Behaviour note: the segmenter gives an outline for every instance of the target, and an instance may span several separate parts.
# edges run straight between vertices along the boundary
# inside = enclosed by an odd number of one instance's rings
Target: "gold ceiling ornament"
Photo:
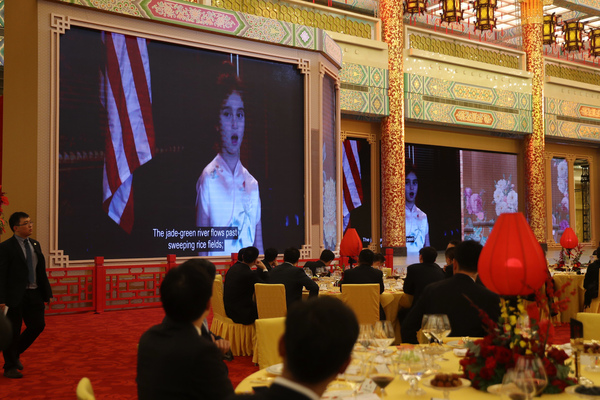
[[[404,14],[408,13],[411,14],[424,14],[425,10],[426,10],[427,0],[405,0],[404,3]]]
[[[460,23],[463,18],[463,13],[461,7],[461,0],[441,0],[442,6],[442,13],[441,18],[443,22],[449,23],[453,23],[455,22]]]
[[[558,18],[554,13],[550,15],[543,15],[543,44],[551,45],[556,43],[556,34],[555,32],[557,24]]]
[[[576,21],[571,21],[563,23],[564,39],[563,49],[567,51],[578,51],[582,48],[583,44],[582,39],[582,33],[584,26],[582,22]]]
[[[553,0],[543,0],[543,6],[548,6],[553,5]]]
[[[596,29],[591,30],[588,34],[590,46],[589,55],[592,56],[596,57],[600,56],[600,28],[596,28]]]
[[[476,12],[476,29],[479,29],[481,31],[488,30],[492,31],[496,25],[495,11],[497,7],[497,0],[475,0],[474,4],[474,8]]]

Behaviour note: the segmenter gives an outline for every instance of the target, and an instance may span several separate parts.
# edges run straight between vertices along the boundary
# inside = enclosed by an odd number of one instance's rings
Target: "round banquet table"
[[[389,289],[380,294],[380,302],[384,310],[387,320],[392,322],[396,333],[396,340],[395,344],[400,344],[400,325],[397,319],[398,310],[401,304],[401,300],[404,295],[403,291],[393,289]],[[332,296],[341,298],[340,287],[330,287],[326,290],[319,290],[319,296]],[[303,290],[303,300],[308,299],[308,292]]]
[[[556,290],[560,289],[563,285],[567,284],[566,288],[561,296],[557,296],[560,301],[566,298],[570,299],[567,305],[568,308],[565,311],[561,311],[560,320],[561,322],[566,323],[570,322],[570,318],[577,318],[577,313],[583,311],[584,292],[579,287],[583,285],[584,275],[579,275],[572,273],[566,273],[556,272],[553,276]]]
[[[426,394],[422,396],[407,396],[406,393],[409,387],[408,382],[404,381],[400,376],[396,376],[392,382],[386,389],[387,394],[386,399],[410,398],[419,399],[443,398],[443,391],[425,387],[421,381],[418,385],[426,390]],[[276,376],[268,373],[265,368],[246,377],[235,389],[235,393],[252,393],[252,386],[269,386]],[[449,396],[451,400],[469,400],[490,399],[499,400],[501,396],[480,391],[470,387],[463,387],[462,389],[451,391]],[[449,351],[444,355],[447,361],[435,361],[440,365],[442,373],[461,373],[459,366],[460,357],[455,356],[453,352]],[[542,395],[541,399],[556,400],[579,399],[579,397],[565,393],[560,394]],[[582,371],[581,375],[591,379],[595,385],[600,385],[600,373],[596,373],[587,371],[582,366]],[[329,384],[330,388],[335,385],[336,387],[343,386],[346,382],[339,380],[335,380]],[[422,380],[429,380],[429,377]],[[378,395],[379,390],[375,391]]]

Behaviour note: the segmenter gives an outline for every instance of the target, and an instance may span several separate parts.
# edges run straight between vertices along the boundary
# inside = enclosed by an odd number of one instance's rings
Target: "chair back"
[[[596,313],[579,312],[576,319],[583,323],[583,340],[600,340],[600,314]]]
[[[226,318],[226,315],[223,298],[223,284],[222,280],[215,279],[213,283],[213,291],[211,299],[212,308],[213,310],[213,314],[221,316]]]
[[[285,317],[287,313],[286,297],[285,286],[282,284],[267,284],[255,283],[255,292],[258,314],[258,319]]]
[[[215,276],[215,280],[223,281],[222,280],[222,275],[217,273]]]
[[[379,318],[380,292],[379,294],[380,284],[344,284],[342,287],[342,301],[348,305],[354,312],[358,320],[358,324],[374,324]]]
[[[257,360],[260,370],[282,362],[282,358],[279,354],[279,341],[285,330],[285,317],[280,317],[278,318],[269,318],[259,319],[255,321],[256,333],[256,345],[255,350],[257,353]]]
[[[382,269],[381,267],[381,271],[388,277],[392,275],[392,268],[387,267],[383,267]]]
[[[88,377],[83,377],[79,382],[76,389],[76,395],[78,400],[95,400],[95,397],[91,382]]]

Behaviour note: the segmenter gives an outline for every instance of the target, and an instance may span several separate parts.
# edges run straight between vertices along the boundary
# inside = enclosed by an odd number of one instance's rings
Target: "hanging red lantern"
[[[348,228],[341,241],[340,246],[340,255],[345,256],[356,258],[359,254],[362,249],[362,242],[358,234],[354,228]]]
[[[522,213],[504,213],[499,216],[481,252],[478,263],[478,272],[481,280],[487,288],[501,295],[525,295],[530,294],[542,287],[547,277],[547,270],[546,259],[543,251]]]
[[[572,249],[578,246],[578,239],[575,233],[571,227],[567,227],[564,231],[560,239],[560,243],[563,248],[568,249]]]

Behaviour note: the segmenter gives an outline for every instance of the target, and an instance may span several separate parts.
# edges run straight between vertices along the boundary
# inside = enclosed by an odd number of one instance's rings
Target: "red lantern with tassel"
[[[478,263],[478,272],[482,282],[491,290],[501,295],[529,295],[543,286],[548,274],[545,256],[543,251],[522,213],[504,213],[499,216],[485,245],[482,250]]]
[[[356,230],[352,228],[348,228],[342,239],[340,243],[340,255],[357,259],[358,256],[362,249],[362,242]]]
[[[578,239],[575,233],[571,227],[567,227],[563,233],[560,239],[560,243],[562,247],[569,250],[574,248],[577,247],[578,243]]]

